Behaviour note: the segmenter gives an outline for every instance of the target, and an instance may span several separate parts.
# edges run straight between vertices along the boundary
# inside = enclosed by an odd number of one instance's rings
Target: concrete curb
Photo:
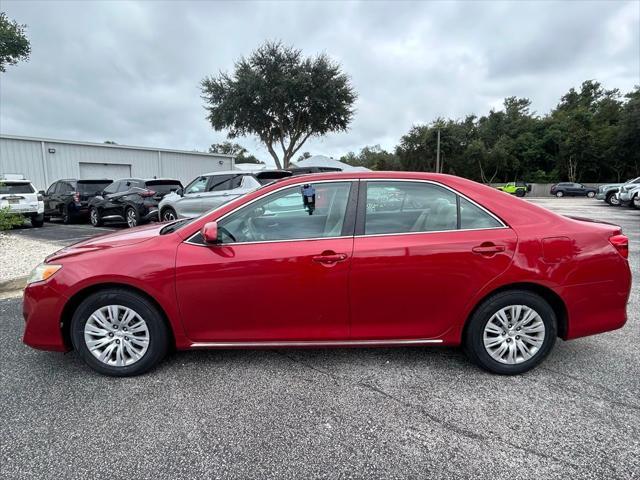
[[[21,290],[25,288],[28,276],[23,276],[0,282],[0,293],[13,292],[11,291]]]

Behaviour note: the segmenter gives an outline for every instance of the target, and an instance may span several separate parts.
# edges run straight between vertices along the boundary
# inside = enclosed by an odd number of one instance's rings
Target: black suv
[[[77,179],[63,179],[52,183],[43,195],[44,205],[44,219],[48,221],[52,217],[62,217],[63,223],[67,224],[77,220],[86,220],[88,216],[89,210],[88,204],[90,199],[102,192],[105,187],[112,183],[112,179],[79,180]]]
[[[585,196],[591,198],[596,197],[597,189],[592,187],[588,187],[582,184],[570,182],[562,182],[556,184],[551,187],[550,192],[551,195],[555,195],[556,197],[571,196]]]
[[[115,181],[109,185],[98,195],[89,202],[89,215],[92,226],[100,226],[105,221],[125,221],[130,228],[149,221],[158,219],[158,205],[160,201],[166,194],[183,189],[180,181],[172,179],[150,179],[128,178]]]

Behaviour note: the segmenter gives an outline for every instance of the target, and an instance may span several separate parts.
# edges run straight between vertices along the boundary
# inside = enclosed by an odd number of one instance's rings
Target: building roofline
[[[220,157],[234,159],[235,155],[213,153],[181,150],[161,148],[135,146],[120,144],[112,144],[66,140],[37,137],[24,136],[4,134],[0,134],[0,138],[4,138],[14,140],[21,140],[43,142],[51,143],[106,147],[111,148],[122,148],[147,151],[163,152],[184,154],[197,155],[202,155],[220,158]]]

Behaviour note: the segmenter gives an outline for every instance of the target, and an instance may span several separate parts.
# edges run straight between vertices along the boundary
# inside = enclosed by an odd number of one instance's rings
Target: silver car
[[[259,188],[264,184],[283,177],[290,176],[291,172],[275,170],[252,172],[246,172],[238,170],[214,172],[198,176],[181,191],[166,195],[159,204],[160,221],[169,221],[181,218],[193,218],[222,205],[243,195]]]

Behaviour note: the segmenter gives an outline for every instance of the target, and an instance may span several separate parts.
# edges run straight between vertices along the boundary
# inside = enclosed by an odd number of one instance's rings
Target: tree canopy
[[[278,168],[287,168],[293,157],[310,137],[337,131],[346,131],[353,117],[356,95],[347,75],[343,73],[340,66],[324,54],[311,58],[305,58],[300,50],[275,42],[266,42],[247,58],[242,58],[236,62],[233,74],[223,73],[203,79],[201,83],[202,96],[208,113],[207,118],[214,130],[228,130],[228,138],[233,139],[239,136],[256,135],[265,146]]]
[[[415,125],[402,137],[395,149],[396,167],[402,170],[435,171],[437,134],[440,129],[442,171],[485,182],[505,182],[519,180],[534,182],[578,181],[587,182],[619,181],[640,175],[640,85],[623,97],[617,89],[605,90],[597,81],[587,80],[578,90],[571,88],[549,114],[540,116],[530,110],[531,101],[525,98],[507,97],[501,111],[492,110],[484,116],[467,115],[463,120],[438,118],[426,125]],[[358,164],[371,155],[366,146],[359,156],[349,152],[342,160],[352,164]],[[379,169],[375,163],[368,162],[367,168]]]
[[[249,153],[247,149],[237,143],[233,143],[228,141],[216,144],[212,144],[209,148],[209,153],[214,153],[230,155],[235,155],[235,163],[244,163],[263,164],[260,160],[253,155]]]
[[[30,43],[24,32],[27,25],[18,24],[15,20],[10,21],[4,12],[0,12],[0,72],[5,72],[8,65],[15,65],[20,61],[24,61],[28,60],[31,50]]]

